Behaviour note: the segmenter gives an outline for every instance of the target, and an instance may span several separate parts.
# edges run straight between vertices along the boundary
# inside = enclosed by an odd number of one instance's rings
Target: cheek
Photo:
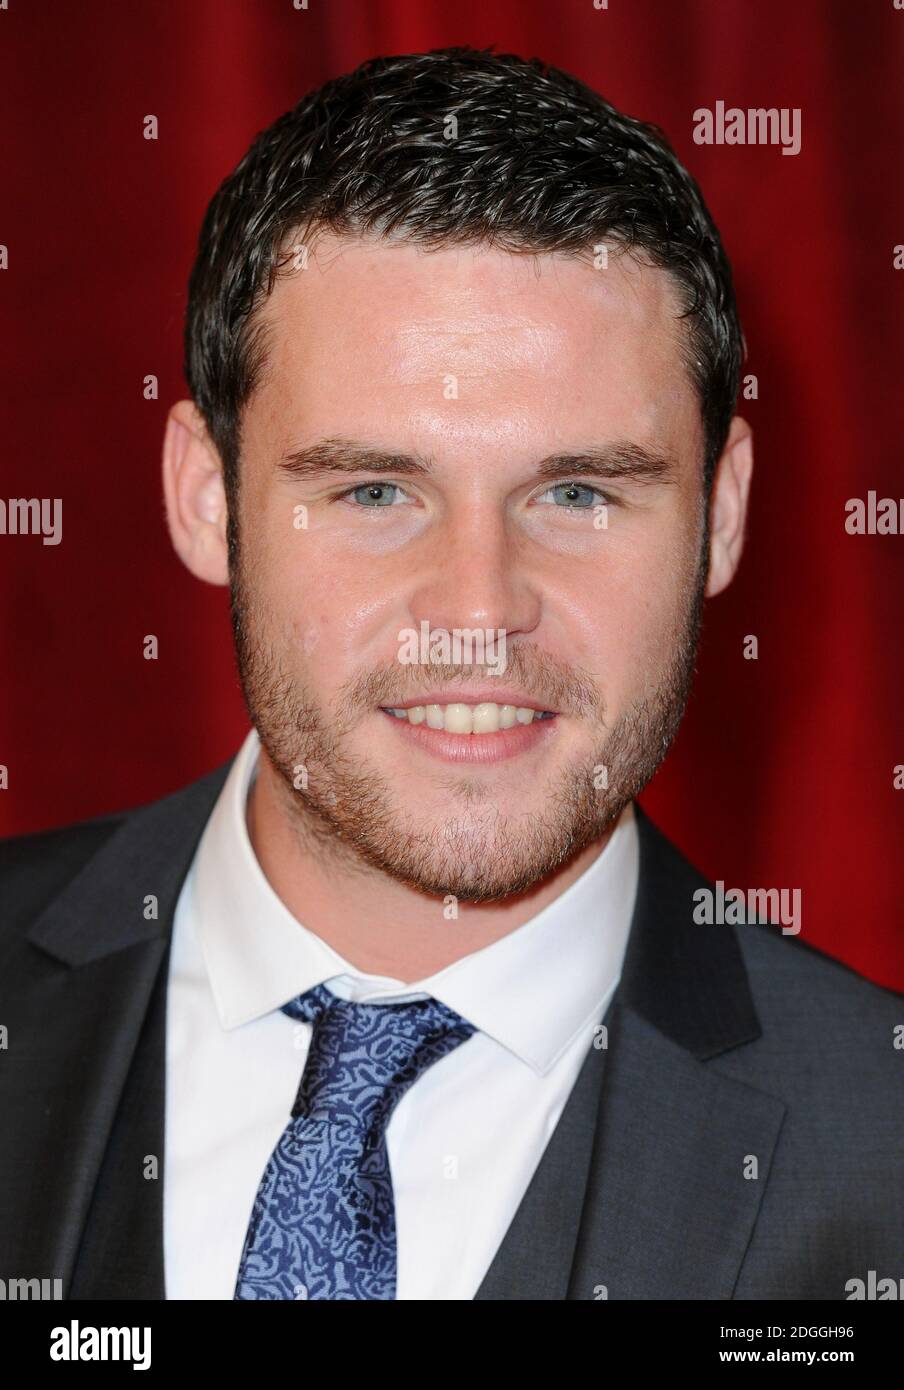
[[[337,684],[366,663],[391,663],[398,651],[398,586],[374,580],[373,566],[361,563],[358,556],[337,555],[335,544],[315,531],[293,530],[275,542],[275,528],[268,530],[256,556],[247,558],[249,580],[259,616],[275,643],[291,649],[285,653],[288,664],[309,663],[310,676],[323,685]]]
[[[584,572],[581,584],[572,590],[570,604],[571,630],[576,636],[577,650],[565,657],[593,672],[612,712],[619,712],[638,696],[658,684],[683,636],[698,558],[690,536],[682,535],[669,542],[661,541],[647,551],[643,546],[633,545],[623,554],[613,555],[591,575]]]
[[[318,657],[322,649],[324,636],[328,636],[328,621],[325,614],[312,617],[290,616],[290,629],[292,641],[298,656],[305,661]]]

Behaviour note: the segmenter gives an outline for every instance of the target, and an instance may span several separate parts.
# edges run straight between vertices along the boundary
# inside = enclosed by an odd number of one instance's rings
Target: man
[[[734,412],[743,345],[728,262],[698,189],[656,130],[621,114],[569,75],[506,55],[448,50],[377,60],[313,93],[261,135],[210,203],[190,284],[185,357],[191,398],[171,408],[164,447],[165,505],[174,548],[196,578],[230,587],[236,652],[253,728],[234,761],[157,804],[4,845],[1,1250],[10,1273],[61,1278],[67,1298],[203,1299],[842,1299],[869,1270],[897,1278],[904,1246],[898,998],[757,918],[702,924],[707,885],[634,804],[676,735],[691,681],[703,602],[730,583],[740,559],[752,465],[751,429]]]

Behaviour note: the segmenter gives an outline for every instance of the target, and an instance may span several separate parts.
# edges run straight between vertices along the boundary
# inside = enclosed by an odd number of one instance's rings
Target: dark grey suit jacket
[[[904,1053],[894,1047],[894,1029],[904,1023],[904,996],[881,988],[777,928],[694,925],[692,894],[706,883],[638,808],[641,857],[639,893],[620,985],[606,1015],[608,1048],[590,1051],[550,1143],[477,1295],[478,1299],[846,1299],[848,1280],[904,1276]],[[162,1233],[166,976],[173,909],[198,841],[230,763],[168,798],[127,813],[0,843],[0,1023],[8,1028],[7,1047],[0,1051],[0,1278],[61,1278],[65,1298],[164,1298]],[[158,897],[159,919],[145,920],[144,899]],[[160,1177],[146,1178],[146,1156],[158,1157]]]

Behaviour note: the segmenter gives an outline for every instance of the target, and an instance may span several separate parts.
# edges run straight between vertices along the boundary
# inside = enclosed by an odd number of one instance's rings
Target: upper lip
[[[385,709],[406,709],[434,704],[439,705],[493,703],[499,705],[510,705],[520,708],[530,708],[537,711],[554,713],[550,706],[533,697],[509,688],[502,688],[497,684],[474,689],[458,687],[440,691],[433,691],[381,706]]]

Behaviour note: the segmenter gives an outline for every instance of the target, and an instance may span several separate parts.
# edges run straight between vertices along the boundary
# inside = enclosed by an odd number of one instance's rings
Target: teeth
[[[488,702],[480,704],[474,707],[471,721],[472,725],[471,732],[478,734],[498,732],[500,728],[501,708],[498,704]]]
[[[396,717],[416,725],[426,722],[428,728],[463,734],[478,734],[491,733],[511,728],[517,723],[527,725],[532,723],[535,717],[540,717],[540,712],[531,708],[485,702],[474,706],[461,703],[451,703],[447,705],[432,704],[404,709],[393,708],[389,711]]]

